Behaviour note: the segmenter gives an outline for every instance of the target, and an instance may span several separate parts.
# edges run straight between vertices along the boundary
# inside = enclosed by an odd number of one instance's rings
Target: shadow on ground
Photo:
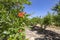
[[[53,31],[49,30],[44,30],[42,31],[40,27],[36,26],[34,26],[31,31],[37,31],[36,35],[37,34],[38,34],[42,35],[40,34],[46,35],[42,38],[35,38],[35,40],[60,40],[60,34],[57,33]]]

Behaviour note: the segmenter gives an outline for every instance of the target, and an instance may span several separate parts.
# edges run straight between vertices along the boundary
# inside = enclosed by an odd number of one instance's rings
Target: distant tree
[[[56,26],[60,26],[60,0],[53,8],[52,10],[56,13],[53,18],[54,19],[54,23]]]
[[[60,15],[54,15],[53,19],[54,21],[53,22],[55,26],[60,26]]]
[[[31,22],[33,25],[40,24],[41,24],[41,18],[39,17],[33,17],[31,20]]]
[[[52,23],[52,17],[50,13],[48,11],[48,14],[43,18],[43,22],[44,28],[45,30],[48,25],[50,26]]]
[[[51,9],[56,12],[58,13],[56,14],[60,14],[60,1]]]

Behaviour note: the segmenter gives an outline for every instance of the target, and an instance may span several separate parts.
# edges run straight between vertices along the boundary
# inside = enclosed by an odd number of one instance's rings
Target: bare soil
[[[26,38],[28,38],[30,40],[60,40],[60,28],[56,27],[47,27],[46,30],[42,31],[42,32],[38,30],[35,30],[33,31],[28,28],[26,28]]]

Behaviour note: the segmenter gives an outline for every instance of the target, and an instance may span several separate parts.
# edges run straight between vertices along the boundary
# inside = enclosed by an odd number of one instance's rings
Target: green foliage
[[[25,13],[24,18],[18,17],[18,14],[21,10],[22,12],[24,8],[24,4],[26,4],[30,5],[31,1],[30,3],[29,0],[0,0],[0,40],[4,40],[2,39],[7,40],[25,40],[25,36],[24,33],[26,24],[27,25],[29,25],[25,23],[28,21],[28,14],[26,14]],[[23,32],[18,32],[20,30]]]
[[[53,19],[54,17],[54,21],[53,21],[55,26],[60,26],[60,15],[54,15]]]
[[[43,19],[43,24],[46,25],[51,25],[52,19],[51,14],[49,12],[48,15],[46,15]]]
[[[57,6],[54,6],[52,10],[55,11],[56,15],[53,16],[54,23],[56,26],[60,26],[60,1],[55,5]]]
[[[60,1],[51,9],[54,11],[58,13],[59,15],[60,13]]]
[[[31,22],[33,25],[40,24],[41,24],[41,18],[39,17],[33,17],[31,20]]]

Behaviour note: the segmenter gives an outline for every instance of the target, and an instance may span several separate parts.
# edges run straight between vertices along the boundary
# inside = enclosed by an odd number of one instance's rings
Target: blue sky
[[[52,12],[52,10],[51,10],[54,5],[55,7],[55,4],[60,0],[29,0],[33,3],[29,6],[27,5],[25,5],[25,10],[24,11],[28,13],[33,13],[30,17],[40,16],[44,17],[43,16],[47,15],[48,10],[50,12]]]

